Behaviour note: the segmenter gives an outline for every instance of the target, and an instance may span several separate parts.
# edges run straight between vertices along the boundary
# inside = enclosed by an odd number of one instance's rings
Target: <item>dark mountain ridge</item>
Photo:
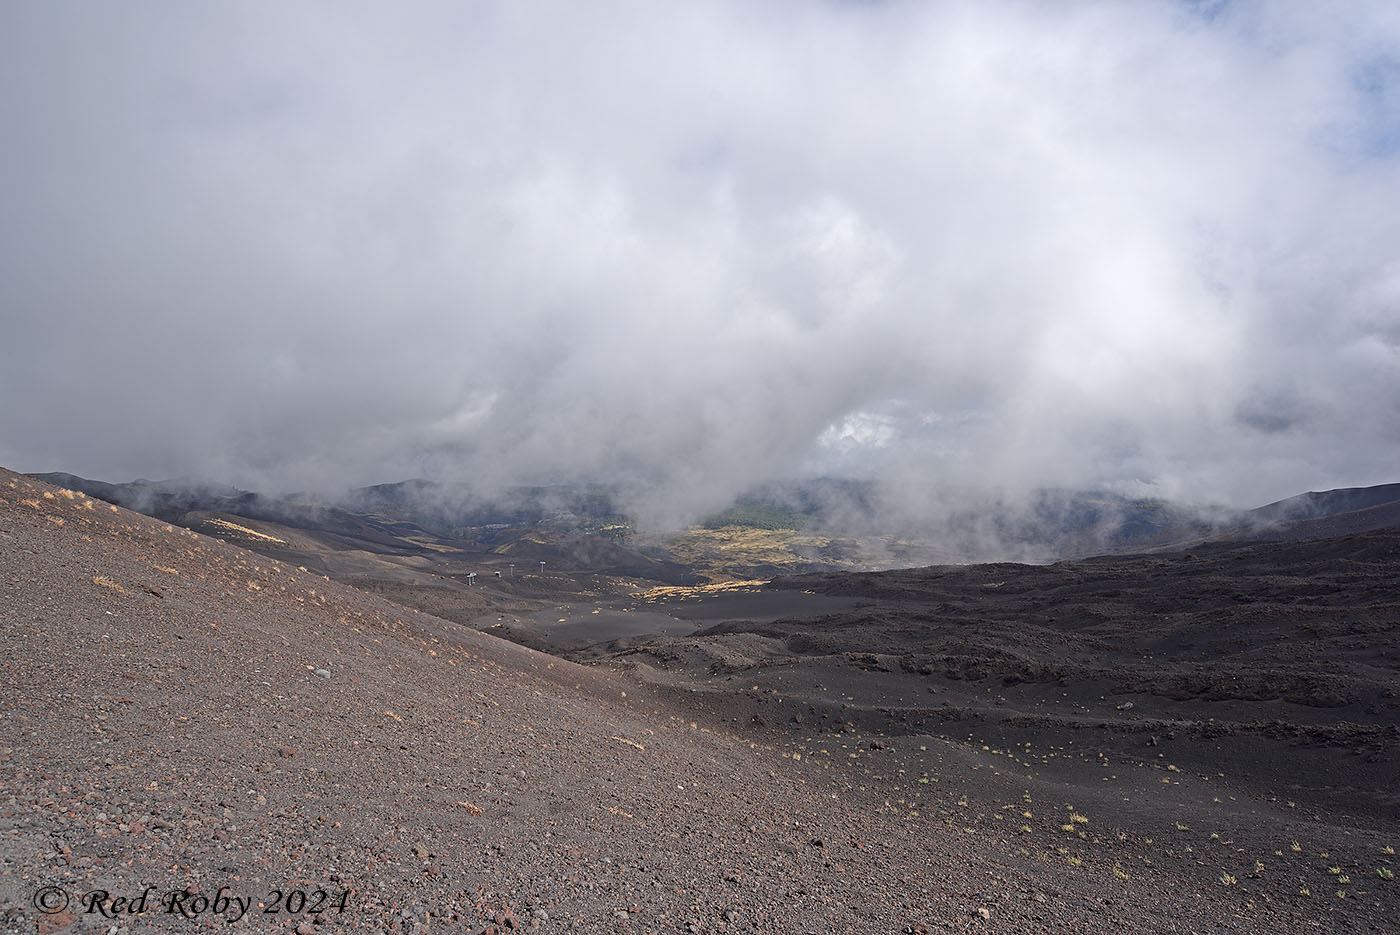
[[[733,505],[702,520],[703,529],[787,530],[831,539],[826,553],[852,555],[862,551],[840,543],[871,537],[893,538],[966,561],[1005,560],[1044,562],[1102,554],[1165,550],[1211,541],[1272,541],[1322,537],[1389,527],[1400,523],[1400,484],[1305,493],[1246,511],[1190,507],[1157,499],[1131,498],[1109,492],[1042,489],[1021,498],[969,495],[951,507],[915,509],[895,501],[870,482],[823,478],[807,481],[769,484],[737,498]],[[564,563],[574,570],[653,575],[671,582],[681,573],[660,540],[639,538],[617,493],[599,485],[519,487],[488,496],[464,484],[447,484],[420,479],[360,488],[329,500],[298,494],[271,496],[217,485],[143,481],[113,484],[62,473],[34,476],[176,524],[189,525],[212,513],[239,516],[314,533],[335,546],[393,555],[427,554],[440,551],[491,552]],[[801,570],[822,570],[819,557]],[[900,545],[889,553],[912,551]]]

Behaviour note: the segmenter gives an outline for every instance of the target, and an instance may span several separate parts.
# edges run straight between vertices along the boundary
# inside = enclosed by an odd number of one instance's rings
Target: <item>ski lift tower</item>
[[[474,586],[474,580],[477,575],[477,572],[471,572],[467,574],[468,586]]]
[[[546,563],[545,561],[540,561],[539,563],[541,571],[541,576],[543,576]]]

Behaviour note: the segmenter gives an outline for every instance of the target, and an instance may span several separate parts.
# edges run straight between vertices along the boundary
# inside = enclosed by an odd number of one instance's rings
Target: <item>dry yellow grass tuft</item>
[[[131,594],[128,590],[110,579],[103,576],[96,576],[92,579],[94,584],[116,591],[122,594]]]
[[[25,499],[20,501],[22,505],[30,506],[35,509],[39,509],[41,506],[40,502],[36,499]]]
[[[223,519],[209,519],[207,524],[234,534],[250,537],[258,540],[286,544],[286,540],[262,533],[247,527]],[[167,531],[173,531],[171,527],[167,527]]]

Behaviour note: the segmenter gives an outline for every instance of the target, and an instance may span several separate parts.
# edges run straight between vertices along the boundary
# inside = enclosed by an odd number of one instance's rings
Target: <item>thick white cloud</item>
[[[494,483],[591,477],[643,489],[673,517],[712,506],[752,483],[805,471],[871,472],[908,486],[1098,484],[1248,505],[1309,488],[1394,481],[1400,442],[1400,8],[1380,3],[715,2],[702,3],[12,4],[0,9],[0,317],[0,460],[22,470],[66,469],[110,479],[187,474],[265,487],[325,487],[426,475]]]

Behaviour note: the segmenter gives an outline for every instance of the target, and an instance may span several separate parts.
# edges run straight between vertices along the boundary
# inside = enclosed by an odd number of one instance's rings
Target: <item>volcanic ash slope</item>
[[[0,706],[0,928],[20,932],[194,930],[166,908],[194,911],[201,895],[251,900],[242,930],[311,929],[312,922],[379,931],[482,931],[493,926],[550,931],[1089,931],[1285,930],[1295,919],[1281,908],[1247,907],[1226,889],[1199,891],[1164,876],[1146,887],[1021,859],[1011,847],[882,804],[880,790],[841,791],[826,767],[731,736],[608,672],[576,665],[432,618],[246,551],[10,472],[0,471]],[[117,896],[135,897],[152,892],[140,911],[103,919]],[[293,890],[340,905],[288,913]],[[211,903],[200,921],[224,928]],[[93,913],[82,894],[106,891]]]

